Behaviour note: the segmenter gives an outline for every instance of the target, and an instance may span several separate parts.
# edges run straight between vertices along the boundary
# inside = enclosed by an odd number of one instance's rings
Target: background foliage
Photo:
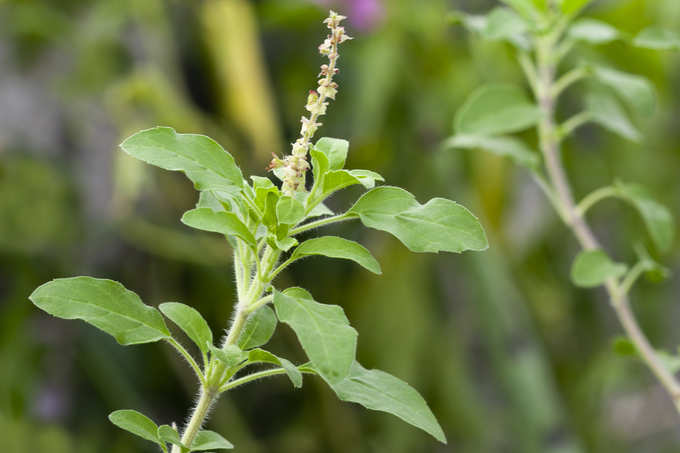
[[[209,234],[194,233],[177,221],[195,202],[194,190],[184,178],[139,164],[115,149],[132,131],[158,124],[213,136],[240,161],[246,173],[263,173],[271,152],[282,152],[296,135],[307,91],[314,82],[321,21],[330,3],[296,1],[64,0],[57,2],[5,0],[0,1],[0,361],[0,450],[12,452],[153,451],[108,423],[104,415],[119,407],[138,407],[163,422],[180,419],[194,397],[193,378],[172,352],[151,344],[122,351],[111,338],[80,323],[55,321],[37,310],[25,299],[38,284],[55,277],[85,274],[118,279],[152,305],[175,299],[199,308],[216,330],[226,325],[234,296],[227,245]],[[220,403],[210,424],[246,452],[386,451],[397,452],[667,452],[676,451],[680,442],[673,407],[642,365],[612,352],[612,343],[619,330],[601,292],[576,289],[569,282],[569,266],[578,249],[526,173],[502,158],[482,153],[441,152],[440,143],[451,134],[454,114],[471,91],[482,83],[522,80],[507,48],[477,40],[448,22],[449,11],[487,12],[496,1],[345,0],[331,5],[350,16],[349,30],[357,39],[344,47],[339,98],[330,110],[321,134],[351,139],[349,167],[374,169],[423,200],[436,196],[453,197],[481,216],[490,238],[491,250],[480,254],[419,256],[411,254],[393,237],[348,223],[333,228],[369,247],[382,264],[383,276],[375,277],[349,262],[309,258],[284,275],[287,285],[305,284],[320,301],[342,305],[361,336],[357,357],[368,367],[386,369],[417,387],[431,404],[450,441],[445,447],[391,418],[342,403],[318,381],[292,393],[284,378],[239,390]],[[631,144],[591,126],[581,129],[563,152],[577,197],[614,178],[643,183],[678,216],[680,210],[678,115],[680,108],[680,55],[635,49],[613,42],[592,58],[651,78],[658,90],[659,104],[655,115],[642,119],[643,145]],[[679,278],[673,277],[660,285],[640,284],[634,296],[638,318],[655,345],[673,350],[680,342]],[[680,4],[674,0],[599,0],[586,12],[632,34],[651,24],[673,29],[680,27]],[[615,201],[602,204],[592,218],[599,235],[616,247],[644,227],[634,213]],[[276,349],[302,357],[292,334],[282,331],[274,339]],[[680,270],[680,246],[677,242],[666,264],[677,275]],[[352,193],[332,199],[337,208],[347,207]]]

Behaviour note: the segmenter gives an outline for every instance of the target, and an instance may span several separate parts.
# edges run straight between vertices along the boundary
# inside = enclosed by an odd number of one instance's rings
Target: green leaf
[[[569,29],[568,34],[572,39],[583,41],[593,44],[605,44],[621,38],[621,34],[618,29],[604,22],[594,19],[588,18],[584,18],[573,23]]]
[[[628,267],[624,264],[613,262],[604,251],[600,250],[581,251],[573,263],[571,270],[571,278],[574,284],[581,287],[595,287],[604,284],[609,278],[618,278],[625,274]]]
[[[631,122],[619,102],[613,97],[601,92],[592,92],[587,95],[586,100],[586,108],[590,115],[592,120],[607,129],[627,139],[635,142],[639,142],[641,138],[641,134]]]
[[[195,207],[198,208],[208,208],[214,211],[225,211],[227,210],[220,200],[213,191],[201,191],[199,194],[199,199]]]
[[[247,354],[238,347],[234,345],[226,345],[222,348],[219,348],[212,345],[209,345],[210,352],[220,361],[224,363],[227,368],[230,368],[242,362],[247,359]]]
[[[562,0],[561,5],[562,12],[566,15],[574,15],[587,6],[593,0]]]
[[[663,266],[652,258],[642,243],[636,243],[634,248],[639,260],[643,265],[646,278],[653,282],[659,282],[664,280],[670,276],[670,270]]]
[[[369,189],[374,187],[376,181],[384,181],[383,177],[377,173],[367,170],[333,170],[326,173],[323,178],[323,182],[320,199],[325,199],[333,193],[339,190],[353,185],[360,184]]]
[[[461,252],[467,250],[479,251],[488,248],[485,232],[475,216],[462,206],[450,200],[435,198],[422,205],[418,203],[413,195],[401,188],[388,186],[382,186],[369,191],[361,197],[346,214],[357,215],[366,226],[391,233],[396,237],[410,250],[416,252]]]
[[[453,11],[449,16],[450,20],[454,23],[459,22],[470,31],[476,33],[483,33],[486,28],[488,21],[487,15],[475,15],[467,14],[461,11]]]
[[[654,113],[656,102],[656,96],[654,88],[648,80],[641,76],[626,73],[609,68],[601,67],[595,67],[593,73],[597,80],[615,90],[619,96],[629,103],[629,105],[641,115],[645,116],[649,116]]]
[[[112,423],[120,428],[147,440],[160,444],[160,440],[158,436],[158,426],[149,418],[137,411],[133,410],[118,410],[111,413],[108,418]]]
[[[270,196],[270,194],[274,194],[274,200],[278,200],[281,194],[278,188],[273,184],[269,178],[255,176],[251,176],[253,183],[253,190],[255,194],[255,204],[261,212],[265,212],[267,200]]]
[[[622,336],[617,336],[614,340],[612,345],[615,352],[622,356],[637,356],[638,354],[637,349],[633,343],[626,337]]]
[[[482,36],[488,40],[506,40],[516,45],[521,48],[526,49],[530,47],[530,43],[525,35],[528,30],[527,22],[512,10],[508,8],[495,8],[487,17],[485,26],[481,31]]]
[[[680,355],[671,354],[664,350],[659,349],[655,351],[657,357],[666,369],[673,374],[677,373],[680,369]],[[617,337],[613,344],[615,352],[623,356],[634,357],[640,357],[638,350],[634,344],[626,337]]]
[[[315,301],[308,292],[300,288],[290,288],[282,292],[274,291],[274,304],[279,320],[289,325],[295,332],[308,357],[322,376],[330,382],[337,382],[341,380],[348,374],[356,353],[357,333],[351,326],[341,307],[334,305],[321,304]]]
[[[335,170],[341,169],[344,167],[348,151],[349,143],[347,140],[325,137],[323,137],[316,142],[314,149],[322,152],[327,157],[329,164],[329,170]]]
[[[312,161],[312,168],[315,186],[322,184],[323,180],[323,176],[329,171],[330,165],[328,157],[322,152],[315,149],[311,149],[310,154]]]
[[[181,442],[180,436],[176,429],[168,425],[162,425],[158,427],[157,434],[157,438],[162,441],[168,443],[182,447],[185,447]]]
[[[197,433],[191,447],[191,451],[203,451],[215,449],[232,449],[235,447],[230,442],[225,439],[219,434],[215,432],[207,430],[202,430]]]
[[[535,125],[540,117],[540,109],[528,99],[523,90],[511,85],[489,85],[477,89],[467,100],[457,113],[455,118],[454,125],[456,134],[483,135],[500,135],[520,131]]]
[[[284,237],[280,238],[275,235],[271,234],[267,236],[267,243],[272,247],[278,250],[285,252],[291,248],[298,244],[298,242],[295,238],[289,237]]]
[[[536,20],[543,14],[540,14],[546,10],[546,4],[544,0],[501,0],[502,2],[507,4],[518,12],[527,19]]]
[[[470,135],[455,135],[444,142],[445,147],[468,149],[480,149],[502,156],[508,156],[519,165],[533,169],[537,168],[539,161],[537,153],[532,150],[522,141],[513,137],[502,136],[498,137],[490,137]]]
[[[266,344],[271,338],[276,328],[277,320],[275,315],[272,309],[265,305],[259,308],[248,317],[237,343],[240,348],[244,350],[254,348]]]
[[[655,201],[651,194],[643,187],[637,184],[617,182],[615,185],[619,193],[620,197],[629,202],[636,208],[642,217],[644,222],[657,249],[662,252],[668,252],[673,245],[675,226],[674,220],[669,210],[661,204]]]
[[[153,342],[170,337],[170,333],[167,328],[160,313],[154,308],[144,304],[136,293],[128,290],[119,283],[111,280],[80,276],[79,277],[56,279],[46,283],[37,288],[29,297],[35,305],[53,316],[65,319],[81,319],[110,334],[122,345],[128,345]]]
[[[671,354],[663,350],[656,350],[657,357],[658,357],[663,365],[673,374],[677,373],[680,369],[680,356]]]
[[[213,344],[213,335],[206,321],[196,309],[184,304],[173,302],[169,302],[159,305],[160,311],[181,329],[199,348],[204,353],[208,353],[208,348],[207,344]]]
[[[171,127],[157,127],[141,131],[126,139],[120,146],[127,153],[140,160],[167,170],[184,172],[198,190],[219,190],[229,192],[238,191],[243,185],[243,177],[232,156],[213,140],[206,136],[194,134],[177,134]]]
[[[261,349],[254,349],[249,352],[248,358],[248,362],[255,363],[268,363],[280,366],[285,370],[294,387],[298,388],[302,387],[303,379],[302,374],[295,365],[286,359],[278,357],[268,351]]]
[[[633,44],[638,47],[656,50],[680,50],[680,33],[673,30],[662,29],[655,27],[650,27],[642,30],[633,40]]]
[[[333,236],[324,236],[310,239],[300,244],[292,253],[291,259],[294,260],[313,255],[321,255],[329,257],[352,260],[370,271],[377,274],[381,274],[380,265],[366,248],[356,242],[339,237]]]
[[[334,215],[334,212],[327,207],[324,203],[319,203],[313,208],[307,216],[307,218],[310,218],[324,216]]]
[[[425,401],[419,393],[407,383],[383,371],[363,368],[359,363],[354,362],[348,376],[340,382],[328,383],[342,401],[358,403],[368,409],[386,412],[394,415],[408,423],[426,432],[442,443],[446,443],[446,438],[438,422]]]
[[[256,242],[254,236],[238,217],[238,216],[230,212],[217,212],[207,208],[198,208],[186,212],[181,219],[182,223],[193,228],[205,231],[220,233],[229,236],[236,236],[243,240],[250,245],[255,246]]]
[[[280,223],[294,225],[301,221],[304,217],[304,207],[301,202],[289,196],[281,196],[276,205],[276,212],[277,218]]]

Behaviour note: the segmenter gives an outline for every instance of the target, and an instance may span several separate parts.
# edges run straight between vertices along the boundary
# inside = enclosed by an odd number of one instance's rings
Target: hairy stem
[[[234,267],[237,278],[237,292],[239,299],[235,307],[236,312],[231,326],[222,347],[234,345],[237,341],[245,325],[249,312],[247,308],[260,299],[265,285],[262,281],[261,268],[266,273],[270,271],[278,258],[278,253],[267,247],[262,258],[262,263],[258,266],[256,274],[249,283],[251,285],[246,288],[248,278],[243,278],[244,263],[243,251],[235,253]],[[210,367],[206,371],[206,376],[201,382],[201,391],[199,400],[181,437],[182,444],[188,447],[192,444],[201,427],[206,421],[210,408],[219,398],[221,392],[220,388],[226,369],[224,364],[217,360],[213,360]],[[181,447],[173,445],[171,453],[181,453]]]
[[[539,125],[540,146],[544,159],[549,181],[552,184],[566,224],[573,232],[583,249],[590,250],[600,247],[597,240],[582,215],[583,209],[579,209],[574,202],[570,186],[561,162],[558,133],[555,123],[555,67],[553,61],[555,36],[537,37],[536,55],[537,61],[538,83],[534,93],[541,109],[542,115]],[[675,377],[663,364],[639,326],[631,310],[627,295],[622,291],[616,279],[609,279],[605,284],[610,303],[624,330],[636,348],[642,359],[670,395],[679,412],[680,410],[680,385]]]
[[[181,441],[185,446],[190,447],[204,422],[212,405],[216,401],[217,392],[214,390],[209,390],[204,387],[203,386],[198,402],[195,407],[189,422],[182,436]],[[180,453],[180,449],[178,446],[174,445],[172,449],[172,453]]]

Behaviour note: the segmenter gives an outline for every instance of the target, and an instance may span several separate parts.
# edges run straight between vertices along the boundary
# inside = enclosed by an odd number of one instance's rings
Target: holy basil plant
[[[528,90],[524,86],[502,83],[483,86],[473,92],[456,114],[453,127],[455,134],[444,143],[449,148],[482,150],[508,157],[528,169],[582,248],[572,264],[571,278],[575,285],[587,288],[604,286],[614,310],[628,338],[629,350],[635,351],[665,388],[680,412],[680,381],[674,376],[680,357],[653,348],[638,325],[629,305],[628,292],[643,273],[653,278],[664,277],[666,270],[654,261],[642,245],[635,246],[637,261],[631,266],[613,260],[598,241],[587,222],[586,213],[597,203],[608,198],[616,198],[636,210],[648,233],[650,243],[658,253],[668,252],[673,244],[675,225],[669,210],[655,200],[650,192],[639,185],[617,181],[592,191],[577,204],[573,198],[569,180],[561,162],[560,146],[581,126],[592,123],[626,140],[641,142],[642,135],[632,118],[652,116],[656,101],[655,89],[645,77],[571,55],[582,46],[589,47],[588,54],[593,55],[593,46],[618,42],[645,49],[680,50],[680,36],[675,32],[652,27],[643,30],[633,37],[604,22],[578,16],[591,0],[503,0],[507,7],[499,7],[484,15],[454,14],[454,18],[482,39],[507,43],[512,48],[524,73]],[[569,89],[575,93],[573,99],[580,100],[581,111],[561,121],[557,119],[560,96]],[[511,134],[535,129],[538,140],[534,145]]]
[[[166,170],[183,172],[199,193],[197,205],[180,219],[188,227],[223,235],[234,250],[234,267],[237,295],[232,323],[225,338],[216,339],[201,314],[191,307],[177,302],[161,303],[157,308],[143,303],[139,296],[116,281],[85,276],[52,280],[36,289],[29,300],[48,313],[64,319],[81,319],[111,335],[122,345],[163,341],[173,346],[192,368],[200,384],[200,396],[186,426],[180,432],[173,423],[159,425],[135,410],[116,410],[109,417],[113,424],[158,445],[162,451],[176,453],[233,448],[231,443],[215,432],[202,429],[211,405],[227,390],[270,376],[285,375],[296,389],[303,386],[303,375],[316,375],[325,381],[341,400],[357,403],[370,409],[388,412],[446,443],[445,434],[423,398],[407,383],[383,371],[363,367],[356,359],[357,334],[340,306],[321,303],[302,287],[278,288],[275,278],[291,264],[303,258],[317,255],[350,260],[376,274],[382,273],[379,263],[365,247],[353,241],[330,235],[310,237],[307,232],[339,222],[357,220],[366,226],[390,233],[414,252],[457,252],[487,249],[486,235],[476,218],[467,209],[453,201],[437,197],[421,205],[413,195],[402,188],[376,185],[384,179],[373,171],[344,169],[350,143],[329,137],[311,141],[329,102],[338,92],[333,76],[337,71],[338,45],[349,38],[339,24],[343,17],[332,12],[325,22],[331,32],[319,50],[330,62],[322,66],[318,89],[311,92],[306,105],[310,117],[303,117],[300,138],[295,142],[291,155],[271,161],[271,170],[281,181],[280,185],[267,177],[255,176],[245,179],[234,158],[217,143],[204,135],[178,133],[169,127],[156,127],[133,134],[120,145],[124,153]],[[264,348],[280,323],[293,330],[309,361],[298,365]],[[323,202],[336,192],[349,186],[361,186],[367,190],[346,212],[334,213]],[[178,327],[199,348],[200,360],[192,356],[168,328],[167,319]],[[308,190],[306,170],[313,172],[313,182]]]

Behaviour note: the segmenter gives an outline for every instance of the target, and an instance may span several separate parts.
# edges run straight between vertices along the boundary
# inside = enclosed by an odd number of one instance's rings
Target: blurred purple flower
[[[384,8],[381,0],[311,0],[315,3],[328,7],[332,7],[337,8],[338,13],[347,15],[349,21],[354,28],[363,31],[368,31],[377,26],[384,16]]]

